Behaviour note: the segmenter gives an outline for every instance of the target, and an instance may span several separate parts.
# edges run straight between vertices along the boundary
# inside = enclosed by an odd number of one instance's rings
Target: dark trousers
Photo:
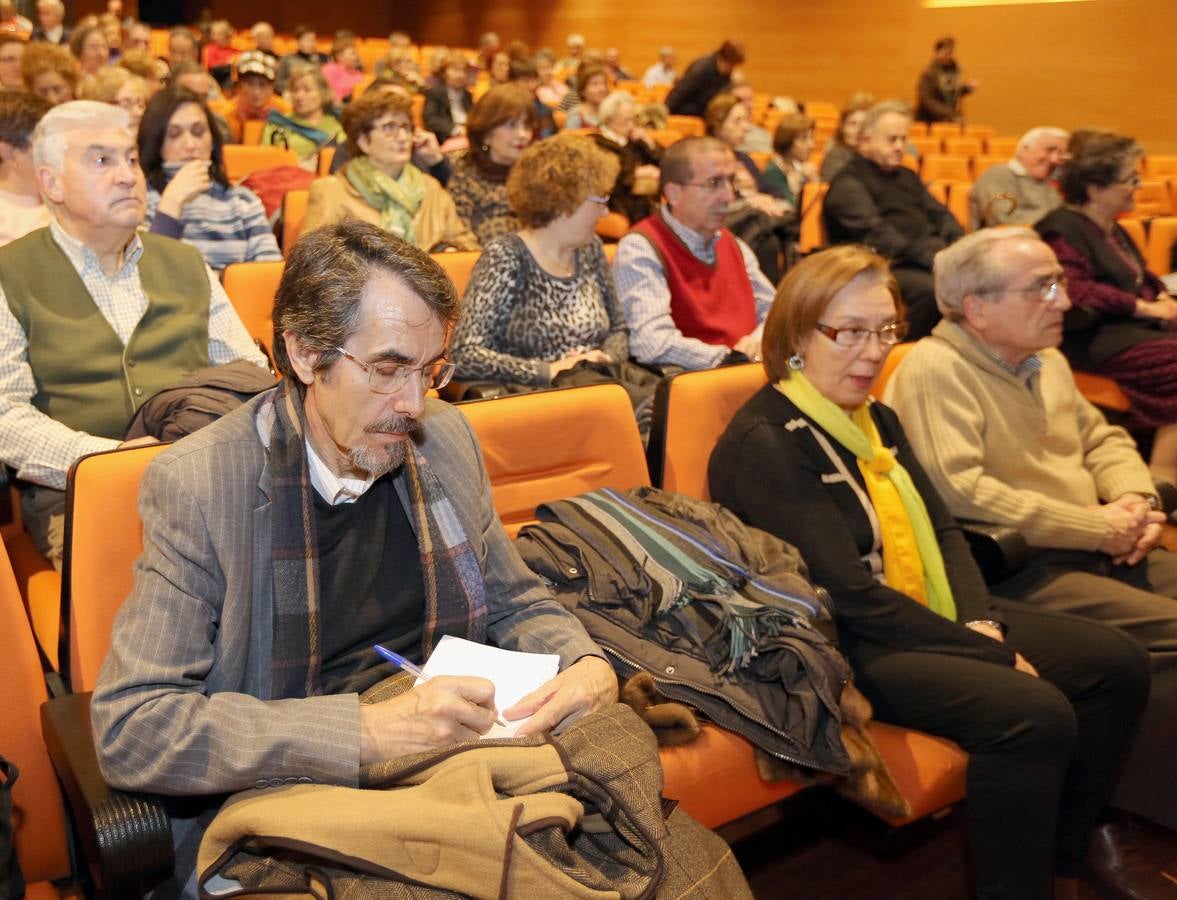
[[[930,334],[935,325],[940,321],[941,317],[935,298],[933,276],[929,271],[900,265],[893,265],[892,271],[899,286],[905,310],[905,318],[910,327],[906,341],[916,341]]]
[[[1036,666],[1040,678],[986,662],[938,653],[898,652],[873,645],[858,645],[850,654],[858,686],[871,701],[877,719],[955,740],[969,753],[966,810],[970,862],[977,898],[1050,898],[1053,875],[1078,875],[1087,837],[1105,803],[1145,703],[1149,685],[1148,659],[1138,644],[1120,630],[1074,617],[998,600],[1008,627],[1006,642]]]

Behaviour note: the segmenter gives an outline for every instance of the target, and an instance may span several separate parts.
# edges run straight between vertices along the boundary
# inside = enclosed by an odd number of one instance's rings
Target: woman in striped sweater
[[[138,138],[140,161],[148,183],[148,209],[145,224],[152,232],[180,239],[198,248],[211,268],[219,272],[235,262],[280,260],[281,255],[260,200],[247,188],[230,185],[224,171],[221,136],[213,125],[208,108],[198,96],[181,88],[157,93],[150,102],[141,121]]]

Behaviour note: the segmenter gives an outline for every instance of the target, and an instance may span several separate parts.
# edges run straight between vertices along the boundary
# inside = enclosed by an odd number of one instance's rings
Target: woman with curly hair
[[[21,74],[26,90],[40,97],[55,106],[75,99],[78,81],[77,66],[69,51],[62,46],[41,42],[32,42],[27,45],[21,59]]]
[[[624,362],[628,356],[628,340],[623,316],[603,248],[593,229],[606,212],[608,197],[618,173],[618,162],[583,136],[558,135],[537,143],[523,152],[507,179],[508,199],[523,228],[516,234],[505,235],[490,243],[475,266],[464,299],[465,310],[453,339],[453,356],[460,379],[482,379],[541,387],[551,384],[553,377],[581,362]]]
[[[333,175],[311,182],[304,231],[351,216],[375,224],[425,250],[479,250],[478,240],[455,211],[453,200],[437,180],[422,172],[411,161],[414,131],[411,121],[411,100],[402,93],[379,91],[364,94],[345,109],[343,120],[350,160]]]
[[[473,105],[467,120],[470,147],[466,156],[455,164],[453,176],[447,186],[459,215],[471,227],[480,243],[485,246],[494,238],[519,230],[519,222],[508,202],[506,182],[512,167],[534,139],[536,127],[535,108],[529,95],[520,87],[509,84],[493,88]]]

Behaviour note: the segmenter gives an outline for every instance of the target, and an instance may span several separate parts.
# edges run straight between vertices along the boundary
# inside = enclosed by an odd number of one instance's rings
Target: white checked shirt
[[[18,478],[64,491],[69,467],[82,455],[116,448],[120,442],[74,430],[42,413],[30,404],[37,388],[33,373],[27,361],[27,337],[14,315],[0,286],[0,461],[16,468]],[[54,221],[49,226],[52,236],[72,264],[98,308],[124,346],[147,309],[148,298],[139,279],[138,264],[144,244],[136,233],[125,252],[124,266],[112,277],[105,274],[96,253],[69,235]],[[253,342],[216,277],[206,268],[211,292],[210,296],[208,349],[210,364],[221,364],[244,358],[264,368],[267,362]]]
[[[732,349],[683,335],[675,324],[670,312],[671,296],[665,270],[659,254],[643,235],[629,234],[621,238],[613,265],[616,285],[629,331],[630,354],[640,362],[651,364],[671,364],[694,370],[716,367]],[[774,298],[774,288],[761,271],[755,255],[742,240],[736,238],[753,291],[758,335]],[[693,255],[708,264],[715,261],[718,232],[709,236],[701,235],[681,223],[663,206],[660,210],[665,221]]]

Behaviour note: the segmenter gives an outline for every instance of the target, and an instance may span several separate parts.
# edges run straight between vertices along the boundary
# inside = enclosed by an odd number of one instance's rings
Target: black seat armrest
[[[72,820],[87,870],[99,896],[112,897],[140,896],[172,872],[175,863],[170,821],[161,798],[146,794],[120,791],[109,786],[101,775],[90,729],[90,693],[54,697],[41,706],[42,733],[51,759],[68,801]]]
[[[1011,526],[971,521],[961,521],[960,525],[976,562],[988,584],[994,584],[1017,573],[1026,565],[1028,554],[1028,544],[1020,532]]]

